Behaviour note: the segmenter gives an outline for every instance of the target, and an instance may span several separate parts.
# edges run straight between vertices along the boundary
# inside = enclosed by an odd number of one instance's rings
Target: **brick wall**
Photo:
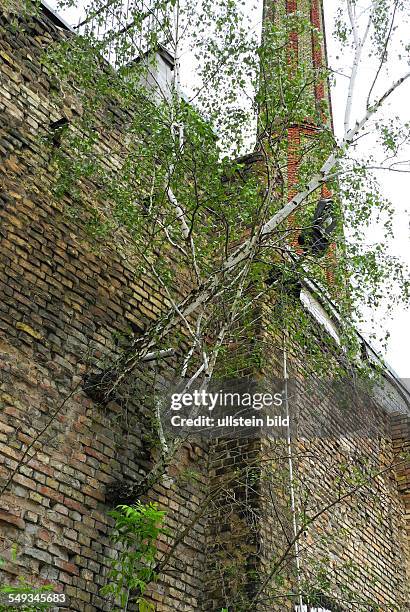
[[[407,554],[407,579],[410,584],[410,455],[410,420],[408,416],[404,414],[397,414],[392,416],[392,430],[393,444],[395,451],[401,455],[404,460],[396,472],[398,490],[405,509],[405,520],[406,530],[405,543]]]
[[[105,609],[98,590],[104,583],[108,563],[115,552],[107,536],[113,520],[107,515],[106,490],[109,483],[138,481],[153,465],[156,450],[147,440],[152,433],[149,411],[130,398],[98,405],[84,393],[84,378],[93,363],[113,359],[118,351],[116,337],[143,329],[166,307],[166,299],[150,278],[142,278],[125,234],[120,249],[114,241],[96,241],[85,230],[86,220],[78,213],[76,218],[69,214],[70,201],[66,197],[58,202],[52,195],[53,177],[50,171],[52,145],[47,138],[50,123],[64,116],[70,119],[82,112],[75,95],[61,97],[51,94],[55,85],[39,59],[51,43],[68,35],[45,15],[26,17],[0,12],[0,157],[0,329],[1,483],[9,483],[0,498],[1,556],[7,560],[1,571],[6,584],[20,575],[38,582],[52,582],[71,597],[73,611]],[[200,507],[208,480],[201,462],[202,448],[183,448],[164,483],[156,485],[150,496],[168,512],[167,524],[171,529],[183,527]],[[202,588],[201,570],[203,521],[199,521],[179,547],[176,561],[172,562],[152,595],[157,610],[197,610]],[[122,145],[128,117],[111,115],[111,121],[101,136],[100,147],[117,151]],[[147,365],[134,376],[140,391],[143,384],[149,393],[156,368]],[[177,481],[188,465],[198,473],[199,484]],[[85,210],[96,185],[85,184],[81,199]],[[171,375],[174,361],[170,358],[160,366]],[[169,549],[165,539],[159,545],[160,555]],[[17,545],[15,558],[10,554],[13,543]]]
[[[405,536],[405,505],[408,496],[407,467],[399,462],[398,450],[408,438],[407,421],[402,415],[392,429],[386,407],[376,400],[373,392],[361,388],[359,381],[349,377],[340,382],[334,374],[343,356],[331,338],[324,344],[324,330],[311,319],[310,326],[316,331],[323,355],[322,374],[312,368],[308,349],[285,339],[289,385],[289,402],[292,419],[297,425],[290,437],[297,527],[301,526],[304,516],[311,516],[328,505],[332,506],[306,528],[298,540],[299,572],[300,584],[306,594],[309,588],[323,593],[322,601],[333,610],[404,612],[407,608],[406,564],[410,555]],[[290,610],[299,601],[295,594],[298,581],[295,546],[285,551],[294,534],[290,494],[289,450],[286,439],[275,440],[264,436],[247,439],[223,439],[213,446],[210,459],[212,487],[221,489],[215,504],[207,550],[207,578],[212,609],[225,606],[233,610],[257,609],[264,612]],[[261,343],[261,366],[255,374],[256,379],[266,381],[282,378],[284,369],[283,332],[287,323],[281,321],[281,311],[277,296],[272,295],[263,306],[264,318],[259,327]],[[285,552],[285,558],[280,571],[264,584],[275,563]],[[259,589],[263,589],[258,604],[250,603]],[[396,397],[393,402],[400,406],[401,400]],[[399,482],[399,492],[396,483],[396,471]]]
[[[0,116],[1,191],[0,200],[0,327],[1,477],[6,489],[0,497],[1,555],[6,561],[2,568],[2,581],[9,582],[22,574],[38,583],[51,581],[72,598],[71,610],[108,610],[98,592],[105,580],[109,558],[116,554],[108,538],[111,522],[106,487],[118,481],[137,483],[152,465],[157,452],[149,438],[152,433],[149,408],[133,401],[131,387],[119,398],[99,406],[84,392],[83,381],[92,364],[113,358],[118,352],[117,337],[143,330],[166,306],[166,298],[150,277],[142,278],[133,262],[132,244],[122,234],[121,247],[109,240],[91,240],[82,217],[69,216],[70,200],[57,200],[51,196],[50,143],[44,140],[50,122],[82,112],[74,93],[59,98],[39,56],[48,45],[67,34],[46,17],[20,19],[16,30],[13,15],[1,12]],[[171,529],[188,525],[202,507],[208,490],[221,489],[221,495],[181,542],[175,557],[150,594],[157,610],[219,610],[226,602],[226,590],[252,597],[260,585],[260,572],[266,571],[280,538],[274,504],[254,492],[263,480],[245,470],[273,451],[265,440],[220,441],[209,456],[205,442],[184,446],[165,479],[148,494],[168,511],[167,524]],[[381,480],[372,495],[388,503],[378,509],[381,521],[364,502],[359,514],[348,504],[338,522],[351,530],[347,545],[338,544],[334,559],[355,560],[363,566],[355,576],[356,586],[366,588],[386,612],[396,610],[404,589],[401,531],[403,508],[391,476]],[[270,375],[282,376],[282,360],[271,326],[278,312],[267,309],[264,329],[255,332],[269,348],[265,361]],[[313,483],[323,482],[321,497],[325,500],[333,488],[325,469],[327,459],[340,452],[334,441],[315,449],[321,458],[312,474]],[[157,367],[140,367],[134,381],[149,392],[158,373],[166,378],[173,374],[174,363],[172,357]],[[105,152],[123,147],[125,117],[120,115],[100,134]],[[376,460],[381,447],[373,442],[355,450]],[[248,478],[230,486],[224,484],[238,467]],[[312,550],[326,554],[324,542],[311,530]],[[97,188],[90,179],[84,186],[82,197],[85,209],[90,196]],[[389,457],[392,451],[390,435],[383,429],[383,457]],[[282,610],[291,606],[291,598],[264,608]],[[197,472],[197,483],[183,477],[187,467]],[[283,483],[277,482],[277,491],[289,492],[286,468]],[[295,579],[294,564],[290,563],[288,580],[290,589]],[[296,351],[291,362],[299,368],[304,356]],[[169,541],[162,538],[158,554],[168,551]],[[375,573],[381,584],[372,587],[370,580]],[[249,503],[246,512],[241,505],[244,495]],[[283,517],[290,521],[283,501]],[[313,400],[308,406],[308,412],[316,408]],[[16,556],[11,554],[11,545],[16,544]]]

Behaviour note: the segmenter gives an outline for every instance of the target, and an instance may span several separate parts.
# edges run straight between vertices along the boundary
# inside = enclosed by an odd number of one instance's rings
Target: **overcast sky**
[[[390,252],[398,256],[410,266],[410,246],[409,215],[406,209],[410,209],[410,174],[379,172],[378,178],[382,186],[384,194],[392,201],[395,211],[393,225],[396,238],[389,243]],[[402,378],[410,378],[410,361],[409,356],[410,336],[410,312],[402,308],[392,309],[390,304],[384,303],[376,314],[378,328],[387,329],[391,334],[385,359]],[[324,0],[327,36],[327,42],[330,64],[337,64],[337,68],[349,73],[349,56],[345,52],[341,55],[332,35],[336,8],[340,3],[333,0]],[[410,121],[410,80],[392,97],[383,115],[397,116]],[[340,77],[332,93],[332,100],[336,135],[342,135],[347,79]],[[360,85],[355,103],[355,112],[361,116],[363,96],[375,70],[375,63],[365,58],[359,80]],[[249,0],[248,5],[253,27],[257,28],[261,26],[261,8],[262,0]],[[382,88],[404,73],[405,66],[393,61],[390,74],[384,75],[380,84]],[[79,23],[78,10],[71,8],[60,12],[69,23],[74,24]],[[369,240],[382,240],[382,231],[374,225],[369,233]],[[361,331],[367,338],[374,330],[374,326],[369,322]],[[376,147],[371,137],[362,142],[364,147]],[[402,37],[406,42],[410,42],[410,35],[407,29],[403,27]],[[47,0],[52,9],[57,7],[58,0]],[[192,67],[185,64],[185,75],[192,74]],[[182,59],[189,63],[189,54]],[[259,11],[253,7],[259,2]],[[400,45],[396,45],[395,51],[400,50]],[[400,31],[395,35],[400,39]],[[410,146],[407,150],[409,160]]]
[[[410,268],[410,228],[409,224],[410,196],[410,174],[404,174],[380,171],[377,176],[386,197],[390,199],[394,206],[394,218],[393,223],[395,238],[389,242],[389,251],[401,258]],[[403,308],[392,309],[389,303],[384,303],[377,313],[379,324],[388,329],[391,335],[385,357],[394,370],[403,378],[410,378],[410,361],[409,357],[410,335],[410,311]],[[349,57],[340,53],[332,35],[337,2],[333,0],[324,0],[329,58],[330,63],[335,62],[349,74]],[[392,97],[381,116],[398,116],[403,120],[410,121],[410,83],[408,80]],[[333,109],[336,135],[342,135],[344,111],[346,98],[346,79],[340,77],[337,81],[337,86],[332,92]],[[362,115],[364,97],[375,72],[376,64],[364,54],[361,73],[359,75],[359,85],[356,106],[356,114]],[[381,80],[379,92],[410,69],[403,63],[394,60],[390,62],[389,74],[384,74]],[[400,52],[400,39],[410,43],[410,33],[406,24],[401,24],[394,37],[397,42],[392,51],[392,58]],[[369,240],[383,239],[381,228],[373,227],[369,236]],[[367,148],[375,147],[375,139],[370,136],[364,140],[362,147]],[[362,330],[366,336],[373,330],[372,325],[368,325]],[[410,159],[410,146],[405,150],[403,159]],[[342,56],[343,61],[335,59]],[[387,313],[388,319],[384,319]]]

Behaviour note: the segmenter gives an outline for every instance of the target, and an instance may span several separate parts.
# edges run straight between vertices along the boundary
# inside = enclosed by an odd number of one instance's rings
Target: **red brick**
[[[94,449],[90,447],[84,446],[84,451],[86,454],[95,458],[101,462],[107,462],[107,457],[102,454]]]
[[[58,558],[54,559],[54,564],[68,574],[79,575],[79,571],[78,567],[74,564],[63,560]]]
[[[88,514],[88,510],[81,504],[75,500],[71,499],[72,498],[65,497],[63,503],[69,508],[77,511],[82,514]]]
[[[86,486],[82,488],[82,492],[85,494],[90,496],[102,502],[105,502],[105,494],[100,491],[89,486]]]
[[[40,494],[45,496],[62,504],[64,500],[64,496],[60,493],[46,486],[41,486],[37,489]]]
[[[25,529],[25,525],[26,525],[24,520],[18,516],[9,513],[4,511],[0,511],[0,522],[6,523],[14,526],[18,528],[19,529]]]
[[[51,541],[54,536],[48,531],[45,529],[39,529],[37,533],[37,537],[44,541],[49,542]]]
[[[26,477],[21,474],[16,474],[13,479],[13,481],[18,483],[25,487],[35,491],[37,487],[36,482]]]
[[[33,458],[31,458],[28,462],[28,466],[32,467],[36,470],[45,474],[51,477],[54,476],[54,469],[45,464],[40,462]]]

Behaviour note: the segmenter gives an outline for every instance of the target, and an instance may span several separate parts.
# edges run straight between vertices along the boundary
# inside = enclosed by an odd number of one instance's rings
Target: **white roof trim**
[[[304,306],[316,320],[320,325],[324,327],[329,334],[333,337],[336,342],[340,345],[340,338],[335,324],[332,319],[314,296],[306,288],[302,288],[300,295],[300,300]]]

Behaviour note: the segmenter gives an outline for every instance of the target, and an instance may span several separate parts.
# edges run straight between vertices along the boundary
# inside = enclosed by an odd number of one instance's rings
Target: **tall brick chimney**
[[[311,31],[301,34],[296,31],[290,31],[288,49],[290,70],[302,60],[315,71],[316,77],[311,86],[306,88],[306,95],[313,96],[317,112],[315,117],[306,117],[305,121],[290,125],[287,131],[288,145],[287,168],[287,194],[289,201],[298,192],[296,187],[299,170],[300,156],[299,152],[301,144],[304,138],[314,138],[324,124],[333,129],[332,109],[329,82],[320,73],[321,68],[325,65],[327,56],[323,7],[323,0],[264,0],[264,21],[272,20],[279,24],[284,15],[291,15],[296,12],[300,14],[310,22],[312,27]],[[330,286],[334,280],[334,268],[336,264],[336,245],[332,242],[328,247],[326,255],[327,280]],[[291,237],[291,243],[298,254],[303,255],[303,249],[300,244],[300,231],[295,231]],[[332,194],[328,186],[324,185],[316,200],[331,198]],[[290,226],[294,221],[294,216],[289,220]]]

